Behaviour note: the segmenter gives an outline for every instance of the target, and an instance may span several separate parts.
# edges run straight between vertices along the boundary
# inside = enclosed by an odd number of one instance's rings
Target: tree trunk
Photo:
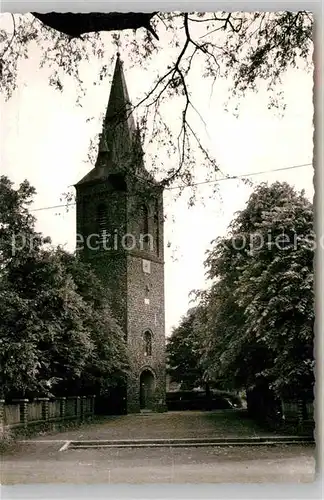
[[[212,400],[210,386],[208,382],[205,383],[206,402],[206,408],[207,410],[211,410],[212,406]]]

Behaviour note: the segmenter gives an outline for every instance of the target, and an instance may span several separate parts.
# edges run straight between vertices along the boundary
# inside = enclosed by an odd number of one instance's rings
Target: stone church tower
[[[139,131],[129,110],[129,99],[121,61],[118,54],[95,167],[82,179],[76,184],[77,226],[77,247],[83,259],[91,263],[99,278],[106,287],[113,314],[124,331],[131,363],[131,373],[128,378],[126,392],[126,412],[131,413],[146,409],[157,411],[165,411],[165,330],[164,307],[164,280],[163,195],[162,190],[146,170],[143,161],[143,153],[139,138]]]

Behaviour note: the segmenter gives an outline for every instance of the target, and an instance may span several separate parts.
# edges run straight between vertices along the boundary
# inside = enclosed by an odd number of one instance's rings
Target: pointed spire
[[[154,177],[146,171],[143,159],[144,154],[141,141],[141,130],[139,122],[135,123],[125,80],[123,69],[123,64],[120,58],[120,53],[117,52],[115,67],[108,104],[100,138],[98,155],[95,167],[75,185],[78,185],[106,178],[112,173],[118,173],[124,169],[128,170],[129,162],[131,162],[142,179],[147,179],[154,184]]]
[[[111,156],[115,161],[120,162],[125,155],[131,152],[133,141],[136,130],[134,119],[132,112],[132,106],[129,97],[123,69],[123,64],[120,58],[120,53],[117,52],[115,67],[106,114],[103,125],[103,130],[100,138],[99,153],[105,153],[109,152]]]

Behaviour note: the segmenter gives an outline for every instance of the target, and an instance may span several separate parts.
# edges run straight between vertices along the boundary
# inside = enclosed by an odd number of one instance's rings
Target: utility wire
[[[256,172],[252,172],[245,174],[243,174],[232,176],[229,175],[221,178],[193,183],[189,185],[175,186],[164,189],[167,190],[182,189],[199,185],[208,184],[238,179],[275,172],[284,171],[302,167],[311,166],[313,163],[307,163],[285,167],[275,169],[267,170]],[[77,204],[74,202],[72,203],[63,204],[52,206],[43,207],[39,208],[33,209],[30,211],[33,212],[44,210],[59,208],[73,206]]]
[[[233,180],[258,175],[269,173],[293,169],[312,165],[312,163],[307,163],[305,164],[295,165],[287,167],[280,168],[262,171],[232,176],[229,175],[225,177],[217,179],[204,181],[199,182],[188,185],[178,186],[174,186],[166,189],[172,190],[174,189],[178,189],[199,185],[212,183],[216,183],[222,181]]]

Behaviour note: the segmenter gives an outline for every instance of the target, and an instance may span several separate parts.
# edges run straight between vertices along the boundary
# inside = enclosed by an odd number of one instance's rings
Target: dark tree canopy
[[[232,389],[252,389],[258,386],[266,387],[278,397],[311,398],[313,394],[314,380],[314,277],[313,261],[316,243],[313,225],[313,206],[305,196],[286,183],[276,182],[270,185],[263,182],[255,188],[244,208],[232,221],[228,229],[228,234],[213,241],[205,262],[206,272],[212,283],[207,290],[196,292],[197,306],[191,309],[174,330],[167,345],[169,372],[174,380],[191,388],[203,381],[211,382],[219,388]]]
[[[172,334],[167,343],[167,356],[168,372],[172,380],[181,384],[181,389],[192,389],[199,386],[204,383],[203,375],[204,371],[201,361],[202,350],[204,345],[201,331],[197,329],[197,323],[201,316],[201,308],[191,308],[182,319],[178,327],[173,330]]]
[[[107,294],[90,267],[62,249],[49,246],[50,241],[35,231],[35,219],[29,212],[28,207],[36,191],[25,180],[16,190],[8,177],[0,176],[0,383],[1,396],[9,397],[16,396],[90,392],[102,392],[125,378],[129,366],[123,332],[111,314]]]
[[[314,371],[314,273],[313,266],[315,237],[313,227],[313,208],[302,192],[298,193],[289,184],[277,182],[271,185],[261,183],[251,195],[246,206],[232,222],[227,236],[217,239],[209,252],[205,263],[209,276],[213,281],[211,288],[201,294],[201,303],[205,308],[207,320],[202,327],[206,339],[203,361],[210,377],[227,379],[227,383],[237,388],[252,387],[261,379],[266,380],[269,386],[280,396],[292,396],[311,395],[313,390]]]
[[[201,77],[208,80],[212,89],[216,80],[222,78],[228,80],[230,96],[237,100],[249,90],[256,91],[263,81],[267,84],[270,106],[279,106],[282,97],[281,78],[289,68],[312,68],[312,36],[313,20],[311,14],[305,11],[298,12],[206,13],[201,12],[103,13],[76,14],[70,13],[57,13],[18,15],[2,15],[4,27],[0,29],[0,42],[1,90],[9,98],[17,85],[17,70],[20,58],[28,58],[32,47],[36,44],[42,50],[41,67],[51,67],[50,84],[63,92],[66,76],[72,77],[78,84],[80,95],[90,90],[84,88],[79,69],[80,61],[89,61],[89,69],[94,61],[99,61],[102,69],[94,76],[95,84],[103,79],[112,63],[105,58],[106,44],[114,44],[130,66],[144,67],[161,57],[161,66],[148,92],[132,104],[139,114],[142,139],[167,155],[171,160],[167,169],[161,163],[159,155],[152,159],[152,171],[167,187],[177,179],[182,187],[193,184],[198,164],[206,179],[215,178],[219,169],[217,159],[210,154],[196,125],[204,121],[195,108],[199,98],[191,90],[190,78],[197,64],[204,69]],[[165,112],[165,105],[174,102],[178,120],[174,130],[175,117]],[[167,49],[172,51],[173,59],[165,63],[162,57]]]

